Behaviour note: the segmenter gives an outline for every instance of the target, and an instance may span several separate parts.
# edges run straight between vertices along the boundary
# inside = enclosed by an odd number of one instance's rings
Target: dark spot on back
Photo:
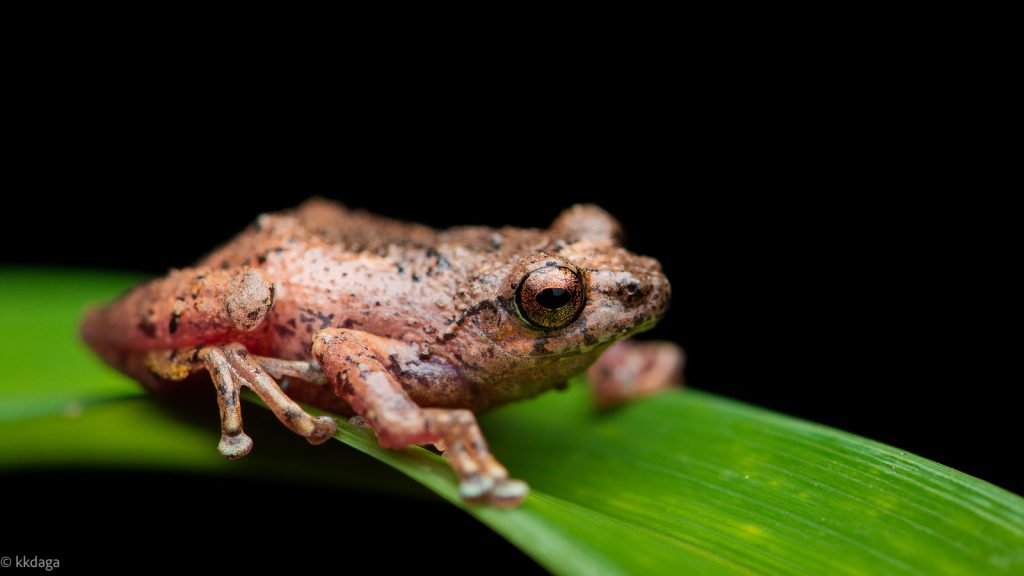
[[[268,288],[268,292],[269,294],[267,300],[264,302],[266,306],[268,313],[273,306],[275,302],[275,297],[276,291],[275,284],[271,283]]]
[[[325,314],[319,311],[314,312],[316,316],[320,321],[320,329],[324,329],[329,327],[335,315],[333,313],[329,314]]]
[[[137,323],[137,328],[146,336],[150,338],[156,338],[156,328],[155,324],[146,318],[144,318]]]

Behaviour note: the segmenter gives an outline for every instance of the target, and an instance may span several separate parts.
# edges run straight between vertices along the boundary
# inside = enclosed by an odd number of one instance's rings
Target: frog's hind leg
[[[254,356],[261,366],[274,378],[280,380],[287,377],[292,377],[319,385],[326,385],[329,381],[317,362],[311,361],[285,360],[274,358],[258,356]]]
[[[224,456],[230,459],[236,459],[248,454],[252,447],[252,439],[242,430],[242,420],[239,393],[241,389],[240,380],[222,352],[214,348],[207,348],[202,350],[201,355],[211,375],[216,389],[221,421],[221,437],[217,450]]]
[[[242,387],[248,387],[264,402],[284,425],[313,444],[322,444],[336,433],[336,422],[328,416],[316,417],[309,414],[283,392],[279,386],[260,364],[260,360],[271,361],[250,355],[241,344],[224,345],[179,351],[151,353],[147,359],[147,366],[151,373],[163,379],[181,380],[194,370],[208,369],[216,388],[221,417],[222,436],[218,448],[225,457],[233,459],[242,457],[251,450],[252,440],[243,432],[239,394]],[[313,368],[301,362],[274,361],[273,366],[289,372],[307,372]]]
[[[204,349],[200,355],[206,354],[206,365],[215,379],[218,367],[228,367],[233,378],[237,379],[241,385],[248,387],[264,402],[284,425],[297,434],[304,437],[310,444],[322,444],[336,433],[336,421],[328,416],[315,417],[307,413],[294,401],[285,394],[274,380],[262,367],[257,357],[251,356],[241,344],[230,344],[222,347]]]

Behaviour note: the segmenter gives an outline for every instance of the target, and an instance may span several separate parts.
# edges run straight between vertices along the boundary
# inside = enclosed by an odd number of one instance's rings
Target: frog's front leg
[[[665,341],[637,341],[629,339],[617,343],[607,350],[587,372],[594,394],[595,403],[601,408],[607,408],[666,389],[682,385],[685,354],[677,344]]]
[[[516,506],[525,498],[528,488],[524,482],[509,478],[506,470],[491,454],[472,412],[462,409],[422,408],[411,399],[390,369],[396,359],[413,353],[406,344],[355,330],[341,329],[325,329],[314,335],[312,353],[337,392],[369,425],[376,433],[382,446],[392,448],[442,441],[447,448],[445,454],[460,480],[460,495],[467,500],[485,500],[497,505]]]

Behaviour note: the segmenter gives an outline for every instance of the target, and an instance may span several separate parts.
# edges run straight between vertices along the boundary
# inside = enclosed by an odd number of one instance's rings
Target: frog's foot
[[[424,431],[427,435],[427,439],[440,444],[444,449],[444,457],[450,462],[460,479],[459,492],[463,499],[470,501],[484,501],[501,506],[514,506],[520,504],[528,492],[528,486],[522,481],[509,478],[507,470],[492,456],[473,413],[466,409],[419,409],[421,414],[396,414],[389,433],[389,442],[385,444],[384,437],[378,431],[382,445],[388,446],[392,442],[408,442],[410,436],[423,438]]]
[[[473,413],[462,409],[422,408],[415,404],[387,367],[405,354],[416,355],[404,343],[349,329],[326,329],[314,335],[312,352],[338,393],[374,430],[382,446],[396,449],[411,445],[442,442],[446,450],[444,454],[459,478],[459,494],[468,501],[484,501],[501,506],[515,506],[521,503],[529,491],[525,482],[509,478],[507,471],[491,454]]]
[[[311,444],[322,444],[336,433],[336,422],[328,416],[315,417],[307,413],[284,393],[274,380],[263,368],[257,357],[251,356],[241,344],[230,344],[225,346],[204,348],[199,351],[199,356],[212,376],[217,389],[222,421],[222,436],[219,446],[220,453],[229,458],[238,458],[248,453],[253,443],[242,431],[238,396],[241,385],[250,388],[271,410],[286,427],[303,437]]]
[[[592,385],[596,404],[602,408],[614,406],[665,389],[681,385],[683,381],[683,372],[685,357],[683,350],[674,343],[662,341],[640,341],[626,340],[616,344],[606,351],[588,371],[587,375]]]

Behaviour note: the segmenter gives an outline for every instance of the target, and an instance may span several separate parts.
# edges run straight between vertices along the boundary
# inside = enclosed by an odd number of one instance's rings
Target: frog
[[[470,226],[439,229],[380,216],[316,196],[289,210],[260,215],[249,227],[193,264],[136,286],[109,304],[87,310],[80,330],[84,342],[106,363],[155,392],[169,392],[188,383],[213,384],[220,413],[219,453],[232,460],[249,454],[254,444],[242,427],[241,389],[250,389],[287,428],[316,445],[336,436],[337,419],[312,413],[305,405],[345,417],[372,430],[382,448],[399,449],[414,445],[432,445],[441,452],[457,476],[459,495],[468,501],[508,507],[520,505],[529,492],[528,484],[512,476],[490,451],[475,414],[565,386],[568,379],[589,369],[614,403],[632,394],[616,377],[615,365],[637,365],[611,353],[614,364],[601,368],[600,355],[621,340],[651,328],[667,313],[671,286],[657,260],[626,251],[620,222],[595,204],[579,204],[564,210],[546,229]],[[681,356],[657,352],[656,373],[670,373]],[[659,385],[644,385],[640,392],[648,393]]]

